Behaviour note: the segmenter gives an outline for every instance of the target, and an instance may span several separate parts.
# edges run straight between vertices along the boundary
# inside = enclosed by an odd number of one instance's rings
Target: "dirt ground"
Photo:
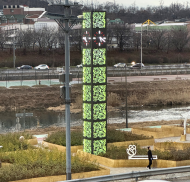
[[[181,80],[179,81],[170,81],[148,82],[135,82],[127,84],[127,101],[129,109],[133,107],[142,105],[152,107],[156,105],[182,105],[190,103],[190,81],[186,80]],[[64,102],[59,96],[59,85],[55,86],[25,87],[15,87],[7,89],[5,88],[0,88],[0,112],[13,111],[22,111],[23,109],[28,110],[45,110],[62,111],[66,108],[64,106]],[[120,112],[125,109],[126,101],[126,85],[123,83],[117,83],[113,84],[109,84],[107,88],[108,94],[108,112]],[[72,86],[71,91],[71,113],[82,113],[82,84]],[[140,127],[150,125],[157,125],[157,122],[140,122],[138,123],[129,123],[129,127]],[[41,133],[47,133],[63,129],[63,128],[49,127],[51,128],[42,129],[38,128],[37,130],[30,132]],[[183,122],[179,120],[177,121],[159,121],[159,125],[166,124],[180,124]],[[121,123],[119,124],[109,124],[108,127],[119,128],[124,128],[126,123]],[[82,129],[80,125],[77,127],[73,127],[73,129]]]

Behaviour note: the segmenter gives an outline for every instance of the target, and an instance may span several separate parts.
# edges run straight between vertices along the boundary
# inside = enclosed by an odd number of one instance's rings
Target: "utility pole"
[[[14,36],[13,39],[13,66],[15,69],[15,36],[13,35]]]
[[[146,24],[150,25],[151,22],[152,24],[157,25],[155,23],[148,19],[148,20],[141,24],[141,70],[142,68],[142,27],[145,23]],[[148,31],[148,25],[147,27],[147,33]]]
[[[54,2],[49,3],[49,5],[58,6],[63,6],[64,8],[64,12],[65,14],[46,13],[46,14],[50,19],[54,19],[62,30],[65,32],[65,91],[65,111],[66,131],[66,180],[71,180],[71,144],[70,125],[70,102],[71,104],[70,95],[69,79],[70,67],[70,61],[69,34],[70,29],[80,20],[77,17],[69,16],[69,10],[71,6],[78,6],[80,5],[76,2],[73,3],[75,4],[70,4],[69,5],[68,0],[65,0],[65,3],[62,3],[61,0],[59,2],[55,4]]]

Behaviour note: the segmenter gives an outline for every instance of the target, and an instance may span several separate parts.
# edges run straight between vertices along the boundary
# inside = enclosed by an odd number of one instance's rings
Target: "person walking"
[[[148,155],[149,165],[146,167],[149,169],[151,169],[152,161],[153,160],[152,153],[150,147],[148,147]]]

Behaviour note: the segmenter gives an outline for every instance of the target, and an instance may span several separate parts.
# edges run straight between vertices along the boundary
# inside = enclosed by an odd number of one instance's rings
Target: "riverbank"
[[[190,80],[174,80],[172,81],[157,81],[135,82],[127,83],[127,90],[125,83],[120,83],[108,84],[107,89],[107,94],[108,112],[125,110],[126,102],[126,91],[127,93],[127,102],[128,108],[143,106],[153,107],[154,106],[167,106],[190,105]],[[8,89],[4,87],[0,87],[0,111],[3,112],[15,111],[17,112],[25,110],[43,110],[64,111],[64,100],[59,97],[60,93],[59,89],[59,85],[52,85],[54,86],[22,87],[13,87]],[[82,113],[82,84],[72,85],[71,92],[71,112],[76,113]]]

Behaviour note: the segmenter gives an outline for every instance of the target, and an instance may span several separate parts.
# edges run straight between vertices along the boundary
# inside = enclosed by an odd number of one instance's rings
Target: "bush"
[[[190,160],[190,148],[188,148],[184,150],[179,150],[173,149],[169,151],[161,151],[157,150],[153,151],[152,149],[152,155],[157,155],[158,157],[158,159],[168,160],[179,161],[186,160]],[[112,159],[128,159],[128,155],[126,151],[126,148],[124,147],[110,146],[112,147],[108,148],[106,153],[104,154],[99,154],[99,156],[100,156]],[[136,144],[133,145],[136,145],[137,155],[147,155],[147,149],[145,148],[140,148],[140,146]]]
[[[107,143],[119,142],[128,141],[142,140],[147,139],[154,138],[152,137],[145,136],[143,135],[139,135],[133,134],[130,132],[121,131],[121,130],[108,129],[107,134]]]
[[[43,149],[38,149],[36,150],[30,150],[24,151],[24,150],[12,153],[0,153],[1,160],[4,162],[10,162],[13,164],[1,168],[0,173],[0,181],[3,182],[13,181],[17,180],[33,178],[46,176],[61,175],[65,175],[66,173],[66,158],[65,153],[56,150],[52,151],[47,150]],[[83,158],[76,156],[75,156],[71,158],[71,164],[72,170],[71,168],[72,173],[85,172],[86,172],[99,169],[99,166],[98,166],[93,163],[94,162],[90,163],[88,158]]]
[[[108,148],[105,154],[102,153],[98,155],[100,156],[112,159],[128,159],[128,155],[126,151],[126,147],[122,147],[112,146]],[[140,146],[136,144],[133,144],[137,146],[136,147],[137,155],[147,155],[147,149],[144,149],[140,148]]]
[[[51,143],[63,146],[66,146],[66,132],[64,131],[60,131],[56,132],[47,137],[48,138],[44,141]],[[74,130],[76,131],[71,131],[71,146],[80,145],[84,144],[83,143],[83,137],[82,130],[76,130],[78,131]]]
[[[5,152],[14,151],[22,149],[27,149],[32,147],[31,145],[27,144],[27,139],[31,139],[32,137],[32,135],[25,133],[9,133],[5,134],[1,134],[0,137],[0,144],[4,147],[0,149],[0,152]],[[25,140],[22,142],[19,141],[20,136],[24,136]]]
[[[126,132],[118,130],[112,129],[108,129],[107,132],[107,143],[120,142],[127,141],[131,141],[138,140],[149,139],[153,137],[148,137],[146,136],[133,134],[129,132]],[[47,137],[46,142],[47,142],[63,146],[66,146],[66,135],[65,131],[59,131],[57,132],[56,132]],[[83,143],[83,135],[82,130],[73,130],[75,131],[71,131],[71,146],[82,145]]]

